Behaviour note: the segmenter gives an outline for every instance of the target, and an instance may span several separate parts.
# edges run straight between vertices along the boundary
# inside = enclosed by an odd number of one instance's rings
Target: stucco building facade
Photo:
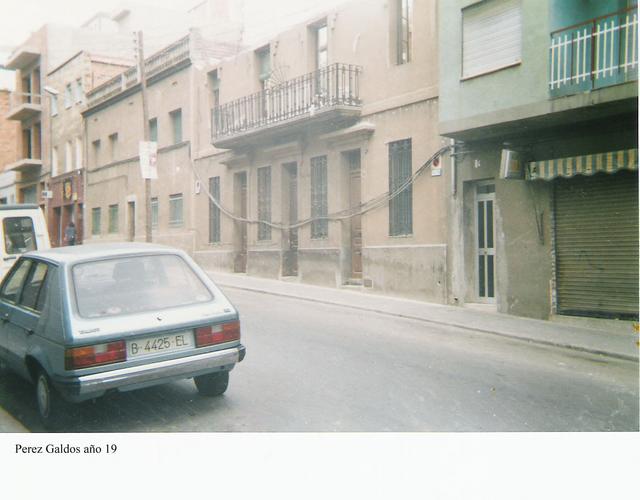
[[[218,207],[206,196],[195,197],[197,245],[196,257],[205,267],[330,286],[354,285],[369,290],[443,303],[447,297],[447,194],[450,180],[440,158],[428,163],[444,145],[438,134],[438,94],[436,1],[414,2],[384,1],[348,3],[293,27],[232,58],[208,67],[206,108],[211,110],[211,126],[199,130],[211,136],[212,146],[199,149],[195,164],[200,183],[218,200]],[[198,143],[205,144],[207,138],[203,134]]]
[[[464,304],[481,303],[500,312],[538,318],[577,316],[628,319],[638,316],[637,84],[637,2],[617,1],[460,0],[440,3],[440,133],[456,142],[453,162],[455,191],[450,202],[450,302]]]

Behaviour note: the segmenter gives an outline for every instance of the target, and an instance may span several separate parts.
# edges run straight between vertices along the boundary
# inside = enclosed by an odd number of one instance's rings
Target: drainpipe
[[[451,195],[455,198],[457,194],[457,173],[456,154],[455,156],[456,151],[455,146],[456,146],[455,139],[450,139],[450,144],[451,148],[450,153],[451,175]]]

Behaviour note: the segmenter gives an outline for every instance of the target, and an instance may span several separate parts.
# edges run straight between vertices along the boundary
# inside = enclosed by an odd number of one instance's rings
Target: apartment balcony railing
[[[262,91],[218,106],[212,110],[212,142],[216,147],[233,148],[252,136],[288,127],[292,124],[300,124],[302,120],[310,120],[316,123],[328,119],[333,121],[334,125],[340,122],[336,119],[359,116],[361,109],[361,101],[359,95],[359,77],[361,70],[358,66],[337,63],[299,77],[287,81]]]
[[[636,80],[638,75],[638,15],[635,7],[590,20],[582,24],[568,27],[551,33],[549,90],[552,97],[568,95]]]
[[[17,120],[21,121],[35,116],[42,112],[41,99],[41,95],[39,94],[18,92],[11,92],[9,100],[9,111],[6,118],[10,120]]]
[[[147,80],[157,75],[163,71],[189,59],[190,53],[189,37],[187,36],[145,59],[145,72]],[[104,102],[139,83],[139,78],[137,66],[132,66],[122,73],[93,89],[87,93],[87,107],[90,108]]]

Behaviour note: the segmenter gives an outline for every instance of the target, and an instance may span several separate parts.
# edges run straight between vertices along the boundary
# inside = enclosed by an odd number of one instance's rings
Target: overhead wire
[[[192,159],[190,165],[202,190],[203,190],[211,202],[225,215],[234,221],[252,224],[263,224],[272,228],[280,230],[287,230],[296,229],[320,220],[337,221],[345,220],[362,215],[379,208],[394,199],[415,182],[417,178],[430,168],[434,161],[449,151],[452,147],[447,145],[441,148],[435,153],[408,178],[392,192],[386,192],[358,205],[323,216],[309,217],[291,224],[276,223],[269,221],[258,219],[251,219],[237,215],[222,205],[211,193],[206,184],[202,179]]]

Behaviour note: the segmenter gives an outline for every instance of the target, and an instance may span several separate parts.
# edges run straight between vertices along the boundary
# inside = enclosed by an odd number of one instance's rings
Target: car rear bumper
[[[99,397],[112,390],[128,391],[201,375],[217,371],[231,370],[236,363],[243,360],[247,349],[241,345],[233,348],[199,354],[132,367],[117,369],[99,373],[68,378],[53,378],[54,384],[66,399],[74,402],[78,402]]]

